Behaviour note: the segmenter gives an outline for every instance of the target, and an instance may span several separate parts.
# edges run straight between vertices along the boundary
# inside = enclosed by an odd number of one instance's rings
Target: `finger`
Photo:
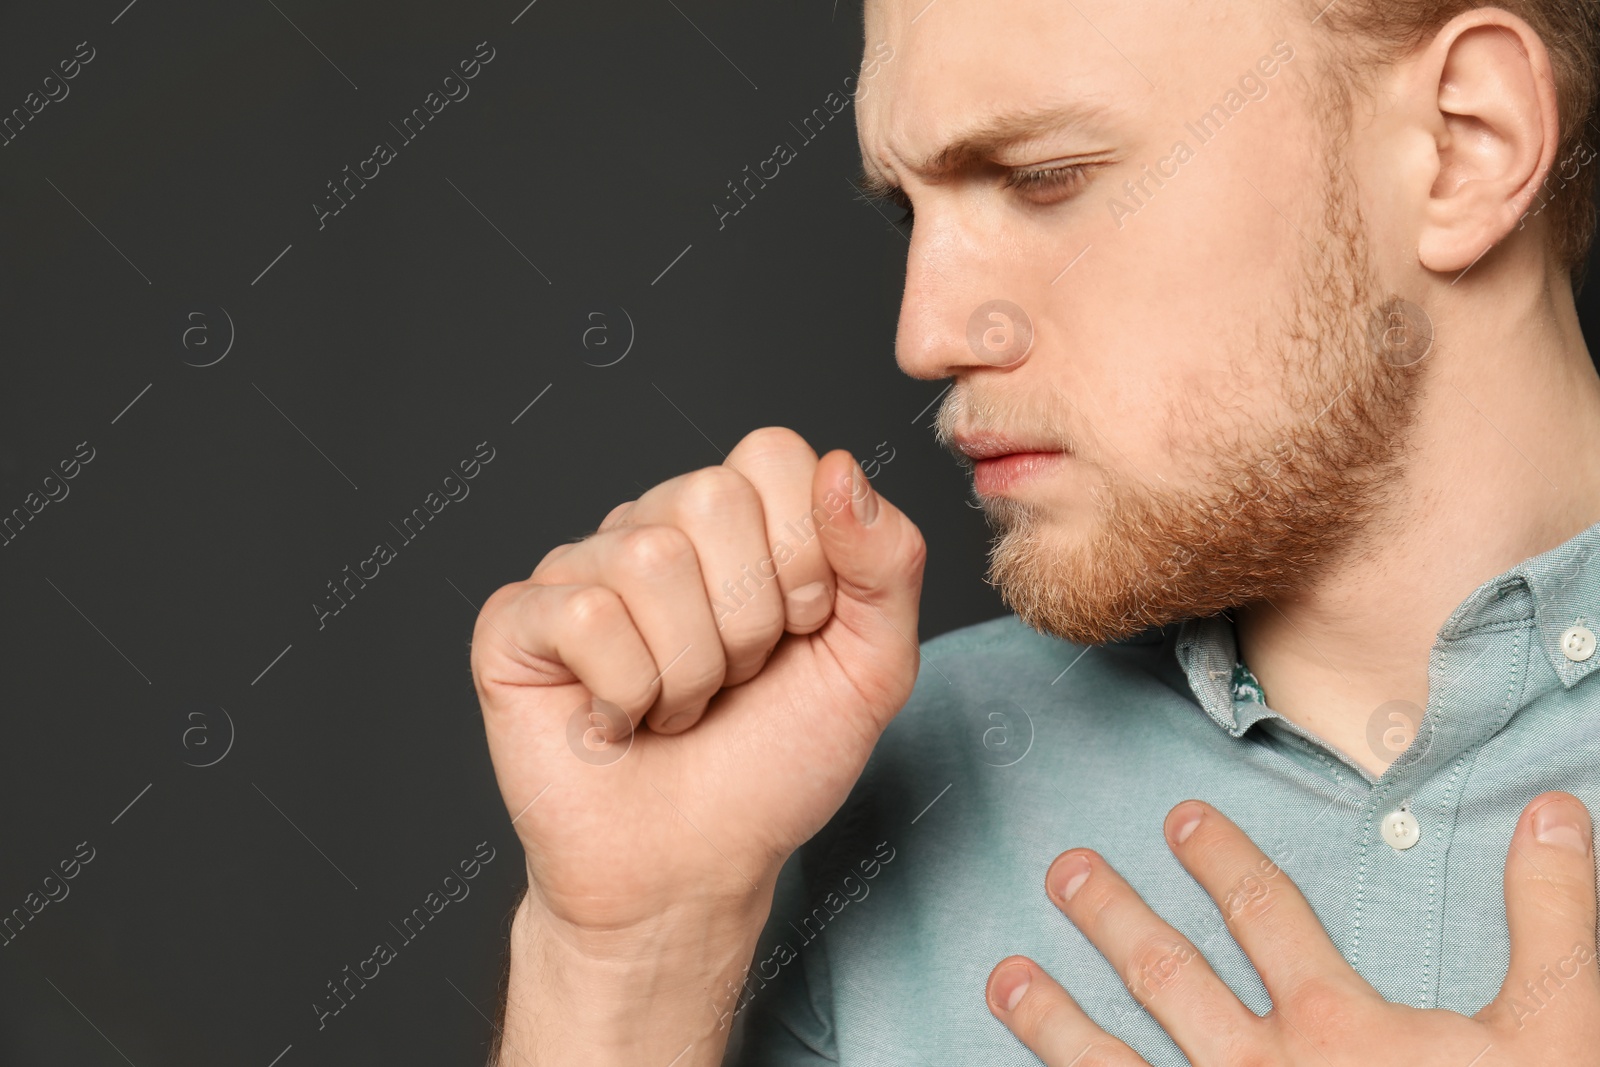
[[[1123,878],[1091,850],[1074,849],[1060,855],[1046,874],[1046,886],[1051,898],[1119,972],[1133,997],[1158,1021],[1193,1063],[1233,1062],[1250,1036],[1259,1033],[1261,1022],[1215,974],[1190,941],[1158,917]]]
[[[725,686],[736,685],[758,674],[783,632],[784,606],[772,573],[757,570],[762,558],[770,556],[760,495],[743,474],[728,466],[712,466],[689,472],[656,485],[640,497],[626,513],[623,528],[653,523],[677,528],[686,535],[697,558],[703,581],[699,599],[709,606],[726,660]]]
[[[1229,931],[1252,962],[1278,1011],[1290,1012],[1311,981],[1356,996],[1377,997],[1367,982],[1351,967],[1331,941],[1314,912],[1287,874],[1262,852],[1243,831],[1215,809],[1197,801],[1187,801],[1172,808],[1163,827],[1170,847],[1181,863],[1216,902]]]
[[[621,740],[642,718],[659,693],[658,667],[620,597],[610,589],[594,585],[545,585],[528,581],[505,586],[490,598],[480,614],[473,642],[474,674],[486,706],[494,705],[487,687],[492,684],[557,686],[577,682],[597,700],[617,707],[630,723],[608,730],[608,740]]]
[[[572,541],[555,546],[544,556],[529,577],[535,580],[540,579],[542,573],[546,572],[549,566],[568,552],[578,547],[581,541]]]
[[[539,580],[550,585],[598,585],[616,592],[652,657],[662,683],[655,702],[645,714],[652,731],[677,732],[690,727],[722,685],[726,669],[723,646],[705,594],[704,579],[692,541],[675,525],[629,525],[592,535],[546,568]]]
[[[1103,1067],[1149,1067],[1128,1045],[1098,1027],[1059,984],[1028,958],[1015,956],[1002,960],[989,975],[985,996],[992,1013],[1048,1067],[1078,1067],[1090,1063]]]
[[[812,485],[812,512],[827,516],[819,537],[838,584],[828,635],[836,657],[842,661],[872,664],[872,671],[851,679],[870,704],[890,717],[904,704],[903,678],[914,678],[920,655],[917,640],[918,611],[927,546],[919,530],[903,512],[877,493],[848,452],[834,449],[820,459]],[[877,723],[880,729],[887,725],[888,717]]]
[[[831,614],[834,597],[834,576],[817,534],[818,517],[811,508],[811,487],[818,460],[812,447],[794,431],[781,427],[767,427],[748,433],[728,456],[724,464],[741,472],[760,493],[769,551],[756,565],[759,575],[775,571],[786,612],[785,630],[801,635],[817,630]]]
[[[638,501],[625,501],[611,509],[601,523],[596,532],[607,530],[626,521],[629,512]]]
[[[1511,960],[1503,989],[1484,1014],[1486,1019],[1496,1017],[1495,1008],[1503,1010],[1498,1019],[1519,1030],[1536,1004],[1541,1015],[1547,1005],[1555,1019],[1568,1012],[1596,1013],[1600,988],[1595,960],[1596,900],[1591,819],[1583,803],[1568,793],[1550,792],[1535,798],[1524,810],[1512,838],[1506,862],[1505,889]]]

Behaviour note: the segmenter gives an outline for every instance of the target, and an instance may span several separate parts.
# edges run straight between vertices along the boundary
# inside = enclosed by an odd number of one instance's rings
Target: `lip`
[[[974,489],[981,496],[998,496],[1027,479],[1047,471],[1068,460],[1071,454],[1060,451],[1040,452],[1034,451],[1007,454],[976,460],[973,467]]]
[[[968,435],[955,435],[954,442],[959,451],[975,462],[1014,455],[1064,454],[1061,449],[1019,441],[998,434],[981,433]]]

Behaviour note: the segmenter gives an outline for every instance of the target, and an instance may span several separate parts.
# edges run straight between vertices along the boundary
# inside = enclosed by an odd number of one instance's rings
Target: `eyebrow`
[[[955,137],[943,147],[911,165],[912,172],[929,177],[942,176],[990,158],[1003,149],[1028,139],[1076,126],[1087,126],[1109,115],[1109,108],[1090,102],[1075,102],[1058,106],[999,114],[983,120]],[[864,192],[874,196],[893,197],[900,187],[864,167],[858,183]]]

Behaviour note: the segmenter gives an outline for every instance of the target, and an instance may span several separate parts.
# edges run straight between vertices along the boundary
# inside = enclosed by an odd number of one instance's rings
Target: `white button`
[[[1576,624],[1564,632],[1561,639],[1561,647],[1564,654],[1570,661],[1579,662],[1588,660],[1594,652],[1596,645],[1595,634],[1583,624]]]
[[[1416,844],[1420,837],[1420,828],[1417,819],[1407,811],[1402,810],[1389,813],[1383,820],[1381,826],[1381,833],[1385,841],[1397,850],[1405,850]]]

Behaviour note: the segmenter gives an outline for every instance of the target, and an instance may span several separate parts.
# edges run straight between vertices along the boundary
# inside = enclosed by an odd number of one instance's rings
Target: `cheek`
[[[1082,394],[1078,413],[1115,447],[1105,447],[1105,462],[1144,470],[1148,478],[1185,468],[1197,446],[1220,428],[1253,419],[1258,410],[1276,407],[1281,322],[1300,285],[1307,240],[1321,230],[1296,215],[1309,189],[1304,175],[1288,174],[1243,136],[1230,143],[1205,146],[1119,227],[1108,204],[1126,178],[1109,175],[1086,192],[1085,220],[1063,244],[1091,245],[1089,252],[1049,290],[1051,344],[1035,356],[1051,361],[1049,375],[1067,395]],[[1278,209],[1296,220],[1292,227]]]
[[[1050,341],[1030,358],[1048,365],[1039,369],[1075,406],[1074,416],[1099,443],[1097,453],[1102,462],[1145,480],[1180,469],[1180,459],[1192,450],[1204,424],[1219,417],[1218,406],[1233,406],[1240,346],[1234,336],[1243,309],[1214,281],[1216,264],[1197,242],[1174,241],[1174,232],[1153,225],[1144,232],[1124,232],[1094,247],[1068,278],[1078,277],[1068,291],[1053,293],[1048,324],[1039,334]]]

